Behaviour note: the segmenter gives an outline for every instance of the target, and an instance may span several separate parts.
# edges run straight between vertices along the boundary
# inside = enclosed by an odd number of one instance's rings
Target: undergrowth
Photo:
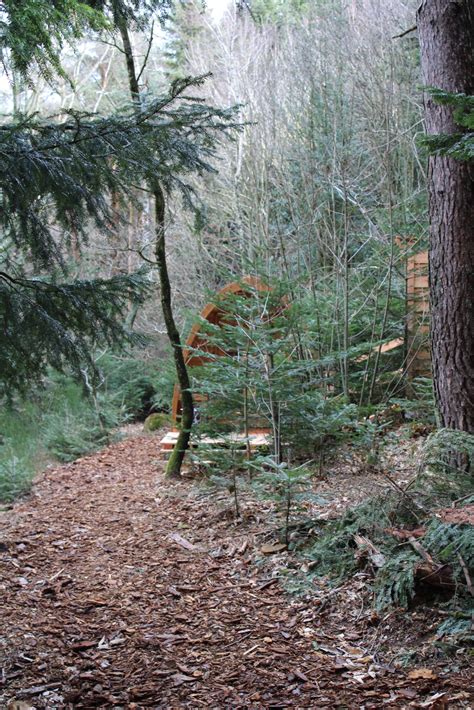
[[[69,461],[104,444],[108,439],[111,426],[117,422],[109,408],[99,414],[93,402],[84,396],[81,386],[64,376],[52,376],[44,389],[35,393],[29,400],[17,400],[10,406],[3,409],[0,414],[0,501],[9,502],[27,491],[36,472],[52,460]]]
[[[474,552],[474,528],[469,522],[467,515],[455,523],[443,519],[443,509],[462,511],[463,506],[474,502],[474,481],[467,465],[460,469],[453,466],[453,458],[465,462],[474,461],[474,436],[459,432],[441,430],[427,438],[415,475],[410,483],[403,489],[397,487],[381,496],[375,497],[348,511],[339,519],[322,526],[318,535],[305,550],[313,575],[328,575],[336,583],[349,576],[362,566],[373,570],[373,588],[375,604],[379,609],[392,605],[408,607],[418,593],[428,594],[433,603],[446,603],[446,596],[453,614],[439,629],[440,634],[460,633],[464,639],[474,640],[468,624],[470,616],[467,610],[473,606]],[[419,574],[426,561],[432,560],[432,566],[449,579],[449,584],[435,584]]]
[[[108,443],[116,426],[127,421],[141,419],[156,408],[161,408],[162,400],[168,399],[172,381],[169,375],[169,368],[152,360],[146,362],[139,357],[140,353],[128,357],[108,353],[100,358],[99,363],[103,372],[103,383],[93,397],[86,396],[83,386],[70,377],[51,372],[41,388],[32,391],[29,398],[15,400],[0,410],[0,501],[8,503],[28,491],[34,475],[52,461],[71,461]]]

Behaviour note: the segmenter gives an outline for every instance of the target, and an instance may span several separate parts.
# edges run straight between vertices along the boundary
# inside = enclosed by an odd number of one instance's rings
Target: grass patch
[[[20,495],[27,492],[35,474],[51,460],[70,461],[107,443],[111,427],[117,424],[117,419],[112,408],[105,402],[100,403],[100,413],[89,399],[84,397],[81,386],[64,376],[54,376],[46,385],[44,390],[35,392],[29,400],[18,400],[11,405],[4,407],[0,413],[0,501],[9,503]]]

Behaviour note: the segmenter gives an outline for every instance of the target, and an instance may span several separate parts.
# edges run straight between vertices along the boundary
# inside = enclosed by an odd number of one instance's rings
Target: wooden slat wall
[[[429,335],[429,290],[428,267],[428,252],[421,252],[411,256],[407,260],[407,280],[406,284],[407,304],[407,374],[409,380],[419,376],[429,377],[431,373],[431,365]]]

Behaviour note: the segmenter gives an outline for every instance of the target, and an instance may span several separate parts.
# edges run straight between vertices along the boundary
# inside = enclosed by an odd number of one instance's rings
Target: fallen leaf
[[[426,707],[432,707],[439,700],[446,695],[446,692],[439,692],[434,695],[426,699],[424,702],[420,703],[419,707],[423,708]],[[443,707],[445,707],[444,704],[443,702]]]
[[[411,679],[436,679],[437,675],[429,668],[420,668],[409,672],[407,676]]]
[[[293,673],[294,676],[298,679],[303,682],[309,682],[309,680],[307,676],[305,674],[298,670],[294,670]]]
[[[189,551],[198,552],[199,548],[177,533],[171,533],[168,538],[179,545],[185,549]]]
[[[177,673],[172,676],[171,677],[174,682],[174,685],[181,685],[182,683],[189,682],[194,682],[195,678],[185,675],[181,673]]]
[[[263,545],[260,549],[261,553],[265,555],[268,555],[280,552],[284,550],[286,550],[286,545],[279,543],[275,543],[271,544],[267,544]]]

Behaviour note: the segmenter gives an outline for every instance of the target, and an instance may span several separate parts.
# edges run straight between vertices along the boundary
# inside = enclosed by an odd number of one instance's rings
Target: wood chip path
[[[123,441],[77,462],[52,469],[39,477],[31,495],[0,515],[0,708],[171,708],[339,708],[470,707],[469,678],[461,673],[445,677],[429,671],[410,678],[407,672],[377,662],[355,643],[351,654],[344,650],[310,599],[291,598],[253,562],[250,553],[256,537],[236,538],[232,554],[221,554],[218,530],[213,527],[208,502],[194,505],[188,494],[190,483],[164,484],[158,460],[159,437],[140,436]]]

